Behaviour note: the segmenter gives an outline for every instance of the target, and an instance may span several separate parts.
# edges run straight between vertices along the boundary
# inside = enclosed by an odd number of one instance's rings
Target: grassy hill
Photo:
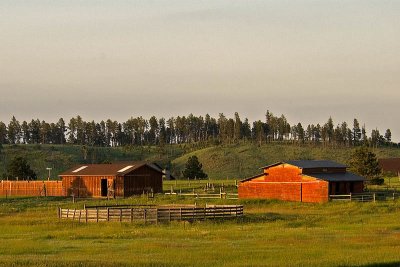
[[[333,160],[343,163],[347,163],[354,148],[339,147],[303,146],[276,143],[259,146],[251,143],[241,144],[212,146],[200,149],[193,145],[175,145],[167,146],[162,149],[158,147],[120,147],[116,148],[104,147],[85,147],[73,145],[14,145],[4,146],[0,154],[0,175],[4,173],[8,162],[17,156],[26,157],[29,163],[38,175],[39,180],[47,177],[46,167],[52,167],[52,177],[54,180],[59,173],[77,164],[125,161],[147,160],[165,164],[169,161],[172,161],[173,172],[179,177],[189,156],[196,155],[202,163],[205,171],[211,179],[239,179],[257,174],[260,167],[279,161],[303,159],[326,159]],[[400,148],[384,148],[373,149],[378,157],[400,157]]]
[[[187,153],[177,158],[172,161],[174,167],[179,170],[183,170],[185,164],[189,156],[196,155],[202,163],[205,171],[211,178],[216,179],[234,178],[238,179],[251,176],[261,172],[260,167],[280,161],[293,160],[315,160],[320,159],[337,161],[346,164],[349,160],[354,149],[345,147],[336,148],[332,147],[312,146],[302,146],[283,144],[268,144],[260,146],[253,144],[242,144],[238,145],[216,146],[206,148]],[[390,157],[400,157],[400,148],[385,148],[373,149],[379,158]]]

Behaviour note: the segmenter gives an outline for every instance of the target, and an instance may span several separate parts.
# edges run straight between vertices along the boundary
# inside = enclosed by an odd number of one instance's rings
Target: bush
[[[384,179],[382,178],[374,178],[370,180],[370,184],[373,185],[382,185],[384,183]]]

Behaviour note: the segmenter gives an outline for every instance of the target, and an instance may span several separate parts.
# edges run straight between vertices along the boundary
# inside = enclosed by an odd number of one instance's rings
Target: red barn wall
[[[64,190],[63,185],[61,181],[1,181],[0,186],[0,196],[64,196]]]
[[[328,182],[315,179],[315,181],[302,183],[302,201],[305,202],[312,202],[316,203],[327,202],[329,201],[328,191],[329,187],[329,183]]]
[[[265,169],[264,170],[264,174],[266,174],[266,176],[264,176],[265,181],[272,182],[301,182],[302,180],[301,173],[301,169],[295,166],[286,164],[280,164],[282,165],[275,166]]]
[[[304,177],[301,173],[301,169],[295,166],[287,164],[283,164],[264,169],[264,176],[241,183],[238,188],[239,199],[255,199],[259,198],[264,199],[274,199],[290,201],[315,202],[326,202],[330,199],[328,197],[329,182],[323,181],[310,177]]]
[[[301,201],[301,183],[280,183],[274,182],[276,183],[260,182],[254,182],[248,181],[250,182],[245,182],[240,184],[238,188],[238,194],[240,199],[276,199],[290,201]]]
[[[73,193],[75,197],[101,197],[101,179],[108,179],[108,186],[111,187],[113,186],[113,182],[116,178],[113,176],[63,176],[63,179],[62,179],[65,190],[66,196],[71,196]],[[117,196],[117,192],[115,192]]]

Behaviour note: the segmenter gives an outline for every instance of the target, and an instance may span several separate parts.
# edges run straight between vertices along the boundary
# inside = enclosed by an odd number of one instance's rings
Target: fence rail
[[[137,222],[152,223],[165,222],[179,220],[191,221],[224,218],[243,217],[243,205],[208,205],[204,207],[192,206],[185,205],[179,206],[167,206],[147,207],[129,206],[125,205],[123,206],[107,206],[87,207],[84,209],[68,209],[58,208],[58,217],[61,219],[69,219],[81,222],[107,222],[111,221],[124,222]]]
[[[238,194],[236,193],[228,193],[224,192],[216,193],[202,193],[204,194],[198,193],[193,193],[195,192],[187,193],[172,192],[174,193],[167,192],[169,193],[165,193],[165,195],[169,195],[171,196],[173,195],[178,196],[182,196],[193,197],[199,199],[238,199]]]
[[[362,193],[354,194],[334,195],[330,195],[329,197],[331,201],[348,201],[367,202],[373,202],[380,201],[395,200],[400,198],[400,193],[394,192],[395,193],[381,192],[376,192],[374,193]]]

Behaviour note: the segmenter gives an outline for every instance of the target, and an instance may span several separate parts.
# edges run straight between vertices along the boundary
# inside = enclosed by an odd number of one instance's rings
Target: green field
[[[223,221],[211,221],[190,223],[181,222],[153,225],[122,223],[91,223],[87,224],[68,221],[58,221],[57,216],[57,207],[81,207],[85,204],[105,204],[105,201],[95,200],[72,203],[70,199],[56,198],[28,198],[0,199],[0,265],[7,266],[156,266],[164,265],[173,266],[400,266],[400,202],[354,203],[340,203],[310,204],[272,201],[196,200],[190,198],[170,197],[158,195],[153,200],[142,197],[114,200],[108,203],[130,204],[145,203],[218,203],[243,204],[245,208],[245,218]]]

